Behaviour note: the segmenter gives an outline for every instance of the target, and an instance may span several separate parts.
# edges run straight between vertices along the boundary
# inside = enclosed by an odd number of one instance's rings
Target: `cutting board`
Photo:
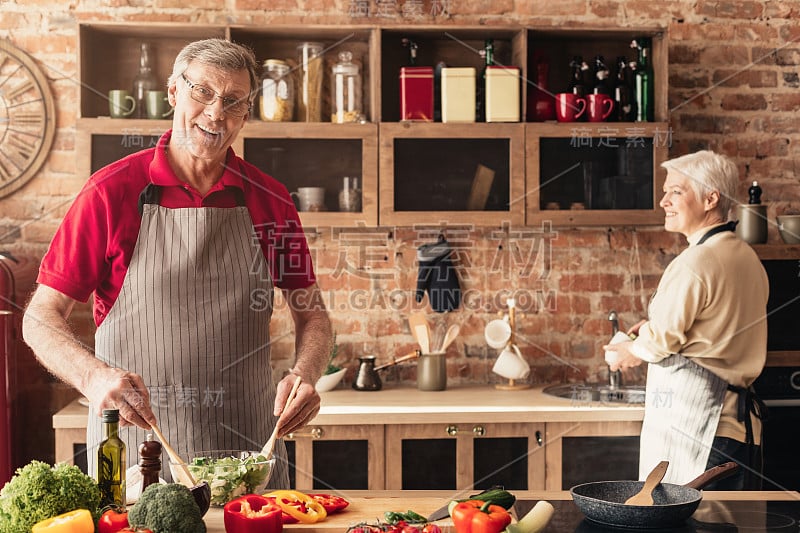
[[[385,511],[405,512],[412,510],[426,517],[447,502],[443,499],[424,497],[411,497],[407,498],[387,497],[359,497],[357,498],[347,498],[351,503],[343,512],[332,515],[321,522],[307,525],[301,524],[290,524],[284,526],[284,532],[311,533],[315,532],[326,533],[345,533],[350,526],[363,522],[375,523],[383,520]],[[207,528],[207,533],[225,533],[222,508],[212,507],[204,518]],[[444,533],[454,533],[451,519],[447,518],[436,522],[442,528]]]

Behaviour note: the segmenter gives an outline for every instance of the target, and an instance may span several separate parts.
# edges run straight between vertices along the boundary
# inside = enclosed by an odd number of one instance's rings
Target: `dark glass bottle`
[[[609,82],[609,70],[605,63],[603,55],[599,55],[594,58],[594,76],[595,74],[594,85],[592,91],[595,94],[603,94],[609,96],[613,96],[612,88]]]
[[[99,445],[97,451],[97,480],[101,493],[101,500],[100,507],[111,505],[124,506],[126,502],[126,484],[125,480],[126,464],[126,456],[125,443],[118,437],[119,411],[115,409],[103,410],[102,416],[105,438]]]
[[[761,203],[762,190],[757,181],[753,181],[752,184],[748,190],[749,198],[749,204],[753,205]]]
[[[636,113],[635,120],[641,122],[652,122],[654,119],[654,91],[652,66],[650,64],[650,40],[647,38],[637,38],[631,42],[631,47],[638,50],[638,58],[635,79],[635,91]]]
[[[630,68],[626,57],[621,56],[616,59],[617,72],[615,77],[614,90],[615,107],[613,116],[617,122],[624,122],[633,121],[633,95],[631,79],[632,77],[632,71]]]
[[[136,103],[136,108],[133,115],[138,118],[147,118],[146,101],[147,91],[158,89],[158,82],[153,71],[153,62],[152,51],[149,43],[143,41],[140,48],[140,63],[139,70],[133,81],[133,93]]]
[[[486,73],[487,67],[494,65],[494,61],[493,56],[494,52],[493,39],[487,39],[484,43],[484,49],[480,52],[484,60],[484,66],[478,78],[476,86],[476,122],[485,122],[485,109],[486,105],[485,100],[486,96],[485,92],[486,78]]]
[[[570,63],[571,76],[567,91],[581,97],[585,96],[587,92],[586,86],[584,85],[581,68],[584,63],[581,56],[575,56]]]

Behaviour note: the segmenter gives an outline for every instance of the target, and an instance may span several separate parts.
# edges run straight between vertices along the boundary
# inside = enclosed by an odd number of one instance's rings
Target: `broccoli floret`
[[[137,503],[129,510],[128,517],[129,523],[133,526],[150,529],[155,533],[206,533],[206,527],[199,508],[190,490],[181,484],[172,483],[170,484],[151,484],[142,493]]]
[[[95,481],[73,465],[59,464],[54,467],[40,461],[34,461],[17,470],[15,476],[0,490],[0,531],[4,533],[29,533],[34,523],[77,509],[88,509],[96,519],[99,515],[100,491]]]

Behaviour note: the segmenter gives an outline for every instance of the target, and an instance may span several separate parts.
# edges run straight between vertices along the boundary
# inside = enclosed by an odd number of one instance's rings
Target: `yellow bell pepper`
[[[307,524],[315,523],[323,520],[327,517],[327,512],[322,504],[313,498],[301,492],[293,490],[278,490],[265,494],[265,497],[274,498],[275,502],[284,512],[302,523]]]
[[[33,533],[94,533],[95,529],[94,522],[90,511],[83,509],[78,509],[39,522],[33,525],[31,531]]]

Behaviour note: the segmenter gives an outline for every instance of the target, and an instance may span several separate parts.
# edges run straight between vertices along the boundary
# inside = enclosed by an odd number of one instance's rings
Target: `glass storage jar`
[[[260,117],[262,121],[289,121],[293,120],[294,104],[294,87],[289,65],[284,61],[276,59],[269,59],[263,62],[263,73],[261,77],[261,90],[259,103]]]
[[[300,78],[297,101],[298,121],[305,122],[321,122],[321,108],[322,100],[321,96],[323,76],[323,44],[314,42],[304,42],[297,47],[298,57],[298,64],[300,71]]]
[[[331,122],[336,123],[346,123],[359,122],[362,117],[362,93],[360,67],[352,62],[352,53],[348,51],[341,51],[338,56],[340,61],[332,66],[331,94]]]

